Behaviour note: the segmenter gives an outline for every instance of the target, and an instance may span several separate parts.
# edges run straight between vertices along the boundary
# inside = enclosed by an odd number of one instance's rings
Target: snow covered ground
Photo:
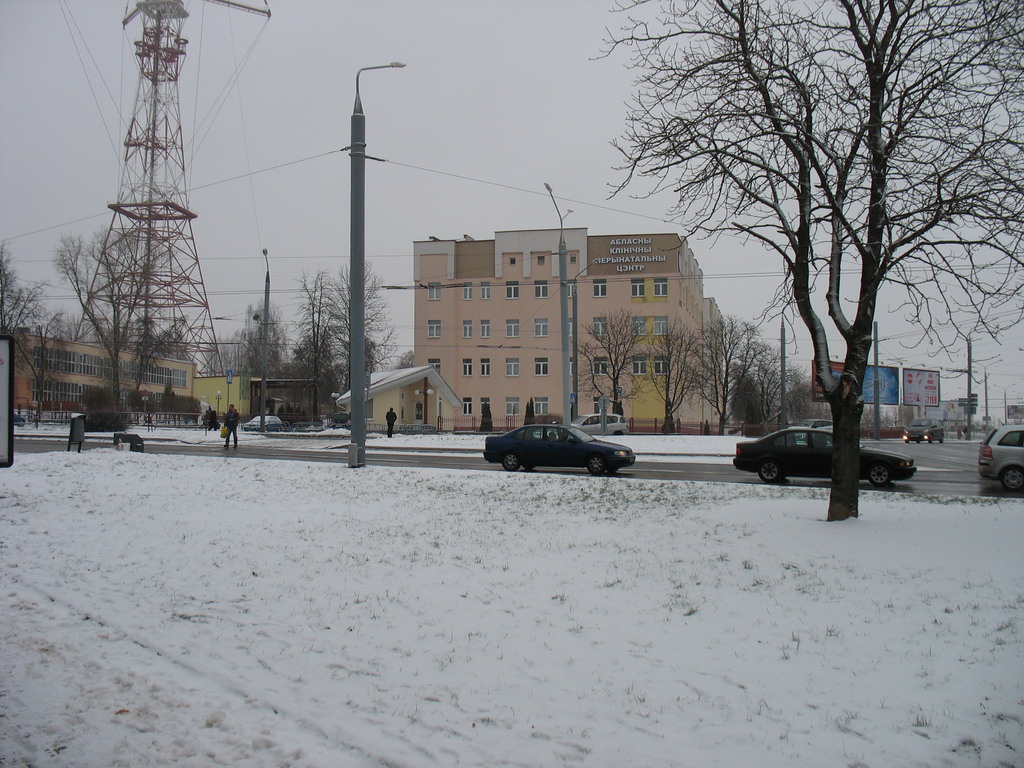
[[[711,766],[1024,766],[1024,557],[1024,498],[940,498],[864,491],[860,519],[826,525],[824,492],[818,489],[648,481],[580,474],[461,472],[179,456],[100,450],[21,455],[0,476],[0,765],[5,766]],[[618,438],[641,450],[732,455],[735,438]],[[422,444],[432,438],[395,438],[391,445]]]

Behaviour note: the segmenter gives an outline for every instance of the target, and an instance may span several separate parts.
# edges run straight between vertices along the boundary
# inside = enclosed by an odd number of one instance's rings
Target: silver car
[[[572,421],[572,425],[591,435],[599,435],[603,434],[614,435],[623,435],[629,433],[628,422],[624,416],[612,413],[605,415],[606,424],[604,433],[602,432],[601,415],[597,414],[582,415]]]
[[[990,479],[998,479],[1006,491],[1018,492],[1024,489],[1024,425],[1008,425],[991,430],[979,446],[978,471],[980,476]]]

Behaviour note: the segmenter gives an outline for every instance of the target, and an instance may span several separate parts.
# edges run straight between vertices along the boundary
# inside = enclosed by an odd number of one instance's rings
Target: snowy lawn
[[[443,471],[133,454],[111,450],[22,455],[0,477],[0,764],[4,766],[708,766],[1020,766],[1024,760],[1024,564],[1024,499],[923,498],[864,491],[861,519],[826,525],[823,491],[549,474]]]

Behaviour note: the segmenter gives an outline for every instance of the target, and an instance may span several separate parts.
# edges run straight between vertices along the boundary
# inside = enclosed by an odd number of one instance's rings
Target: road
[[[891,441],[866,441],[865,445],[901,452],[912,456],[919,468],[913,479],[899,482],[884,491],[952,496],[1005,496],[998,483],[981,480],[977,473],[977,442],[954,441],[938,444],[904,444]],[[337,463],[347,468],[348,453],[342,446],[320,449],[296,449],[246,444],[226,450],[218,444],[193,445],[148,439],[145,448],[147,452],[157,454],[202,456],[227,460],[270,459]],[[730,483],[761,483],[756,474],[736,471],[726,459],[701,461],[699,456],[679,461],[646,460],[641,453],[634,467],[620,472],[619,476],[639,479],[684,480]],[[499,465],[486,463],[478,451],[437,451],[384,449],[369,445],[367,452],[367,464],[379,466],[442,468],[457,470],[502,471]],[[67,438],[59,436],[15,436],[15,454],[66,450]],[[786,484],[795,486],[829,488],[829,480],[791,479]],[[111,447],[107,440],[88,438],[85,443],[85,450]],[[536,472],[582,473],[586,470],[538,470]],[[876,490],[865,481],[861,484],[864,491]]]

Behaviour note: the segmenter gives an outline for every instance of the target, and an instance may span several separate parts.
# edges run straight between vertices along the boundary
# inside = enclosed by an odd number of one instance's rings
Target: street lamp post
[[[357,72],[355,82],[355,99],[351,122],[351,166],[350,265],[350,344],[351,442],[349,454],[349,467],[364,467],[366,434],[365,405],[366,388],[365,375],[365,159],[366,155],[365,120],[360,97],[359,79],[362,72],[377,69],[405,67],[404,63],[392,62],[388,64],[361,68]]]
[[[260,398],[260,432],[265,433],[266,429],[267,378],[268,372],[268,330],[269,318],[270,276],[268,253],[267,249],[262,250],[266,264],[264,303],[263,313],[261,362],[262,372]]]
[[[563,400],[563,424],[571,424],[571,405],[569,367],[570,363],[569,350],[568,296],[569,284],[567,277],[567,251],[564,236],[564,217],[561,213],[553,194],[552,187],[546,182],[545,187],[551,198],[559,218],[560,226],[560,234],[558,251],[560,286],[559,294],[560,304],[562,390]],[[567,210],[566,216],[573,211]]]

